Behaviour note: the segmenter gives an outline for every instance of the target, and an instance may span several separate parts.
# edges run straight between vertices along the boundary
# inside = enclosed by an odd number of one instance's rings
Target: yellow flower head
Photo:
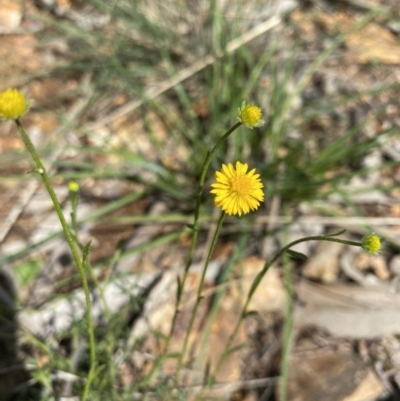
[[[75,181],[70,181],[68,184],[68,188],[70,192],[78,192],[79,190],[79,184]]]
[[[370,233],[363,237],[362,244],[363,249],[368,252],[375,255],[379,254],[380,251],[382,247],[381,240],[379,236],[373,233]]]
[[[246,214],[259,208],[260,202],[264,201],[263,185],[260,179],[260,175],[255,173],[255,168],[247,173],[248,167],[247,163],[243,164],[238,161],[235,169],[232,164],[222,165],[222,170],[215,173],[216,182],[211,185],[213,188],[210,192],[216,195],[214,201],[216,206],[220,207],[227,215],[239,215]]]
[[[7,119],[17,119],[24,115],[27,110],[29,105],[25,98],[24,94],[20,92],[16,89],[8,89],[0,93],[0,118]]]
[[[260,108],[252,104],[245,105],[247,104],[244,100],[239,110],[239,114],[238,119],[249,128],[251,129],[254,127],[259,127],[265,124],[265,121],[261,119],[262,115],[262,112]]]

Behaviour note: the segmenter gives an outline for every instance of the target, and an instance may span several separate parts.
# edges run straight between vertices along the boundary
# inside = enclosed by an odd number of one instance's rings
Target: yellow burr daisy
[[[248,165],[237,161],[235,168],[232,164],[224,165],[223,163],[221,171],[216,171],[215,176],[216,182],[211,185],[213,189],[210,192],[216,195],[214,201],[216,206],[220,207],[227,215],[239,215],[246,214],[257,209],[262,201],[264,200],[263,185],[260,179],[260,175],[255,173],[255,169],[248,172]]]
[[[68,184],[68,188],[70,192],[78,192],[79,190],[79,184],[75,181],[70,181]]]
[[[24,115],[27,110],[29,105],[25,98],[25,95],[16,89],[7,89],[7,90],[0,92],[0,118],[5,119],[17,119]]]
[[[260,108],[252,104],[245,105],[247,104],[244,100],[241,106],[238,111],[239,112],[238,119],[246,126],[251,129],[254,127],[259,127],[265,124],[265,121],[261,119],[262,115],[262,112]]]
[[[371,233],[364,236],[362,242],[362,246],[364,250],[370,253],[375,255],[379,254],[380,251],[382,247],[381,240],[379,236],[374,233]]]

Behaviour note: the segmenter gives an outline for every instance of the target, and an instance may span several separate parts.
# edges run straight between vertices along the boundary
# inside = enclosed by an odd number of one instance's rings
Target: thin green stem
[[[184,273],[182,279],[178,281],[178,288],[174,314],[169,333],[167,337],[162,355],[153,366],[153,367],[147,376],[144,383],[147,383],[152,377],[155,372],[163,362],[165,359],[173,333],[180,310],[179,310],[184,288],[190,267],[192,265],[194,252],[197,241],[198,233],[198,224],[201,201],[201,197],[203,192],[203,188],[209,166],[214,155],[218,149],[236,129],[242,125],[242,122],[237,122],[221,137],[206,157],[202,168],[199,182],[196,196],[196,200],[193,224],[192,227],[193,233],[189,250],[188,258],[184,269]]]
[[[208,316],[206,326],[202,331],[203,333],[201,343],[197,352],[197,358],[195,368],[194,366],[195,371],[200,371],[206,355],[206,349],[209,344],[211,333],[221,307],[221,303],[229,285],[228,279],[231,273],[233,268],[237,263],[247,244],[248,238],[248,234],[244,235],[240,236],[231,256],[229,260],[225,265],[220,278],[218,285],[215,290],[209,315]],[[205,363],[209,364],[209,360]],[[208,380],[206,376],[204,380]]]
[[[266,262],[262,270],[257,275],[253,282],[248,294],[244,305],[234,329],[220,358],[217,364],[213,375],[211,376],[208,384],[213,385],[213,379],[222,366],[226,359],[230,353],[233,342],[243,321],[247,315],[247,309],[252,298],[261,281],[272,265],[288,250],[295,245],[303,242],[316,240],[319,241],[323,241],[336,242],[348,245],[362,247],[362,243],[322,235],[320,236],[312,236],[299,239],[290,243],[277,252],[275,256],[271,260]]]
[[[75,263],[78,269],[85,296],[86,309],[87,331],[89,340],[90,354],[90,368],[84,389],[82,393],[81,400],[82,401],[86,400],[90,386],[94,373],[96,361],[96,354],[94,332],[91,308],[90,294],[88,285],[85,274],[85,270],[73,238],[52,185],[41,160],[37,153],[35,148],[18,118],[15,122],[27,149],[31,155],[36,166],[36,170],[41,175],[42,180],[51,199],[55,210],[59,219],[66,239],[72,254]]]
[[[207,171],[212,158],[218,149],[221,145],[236,129],[242,125],[242,122],[238,122],[232,126],[219,140],[213,148],[208,154],[205,160],[201,174],[199,184],[197,197],[201,197],[204,183]],[[198,201],[196,204],[195,217],[195,221],[197,221],[199,212],[200,205]]]
[[[196,317],[199,305],[202,299],[202,293],[206,272],[217,242],[222,226],[225,217],[225,213],[221,212],[213,238],[207,256],[203,269],[201,276],[200,281],[197,292],[196,298],[196,302],[192,311],[190,321],[186,333],[183,346],[180,355],[178,362],[178,368],[176,373],[176,377],[178,377],[186,353],[188,342],[189,336],[193,327],[194,321]]]
[[[191,243],[187,262],[185,266],[184,275],[182,279],[181,286],[183,290],[187,275],[187,274],[192,263],[193,257],[194,252],[197,240],[198,232],[198,222],[201,202],[201,198],[204,184],[207,172],[213,156],[224,141],[243,123],[237,122],[222,136],[213,148],[207,155],[203,165],[201,173],[196,197],[196,201],[194,217],[193,226],[193,234]],[[178,292],[178,298],[176,306],[176,310],[177,310],[179,314],[179,305],[182,294]],[[174,328],[172,325],[171,332]]]

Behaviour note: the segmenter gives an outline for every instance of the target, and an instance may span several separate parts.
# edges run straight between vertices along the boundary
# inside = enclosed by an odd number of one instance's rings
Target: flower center
[[[237,193],[239,195],[247,195],[250,193],[252,189],[251,181],[250,179],[244,175],[240,175],[242,176],[236,176],[231,178],[231,187],[232,191]]]

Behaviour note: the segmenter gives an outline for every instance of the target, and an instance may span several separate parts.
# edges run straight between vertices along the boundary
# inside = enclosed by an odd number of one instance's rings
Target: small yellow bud
[[[16,89],[8,89],[0,93],[0,118],[5,119],[17,119],[24,115],[29,107],[29,103],[25,100],[25,95]]]
[[[79,190],[79,185],[78,183],[74,181],[70,181],[68,184],[69,191],[72,192],[78,192]]]
[[[262,112],[260,108],[252,104],[248,104],[247,106],[245,101],[244,101],[239,109],[239,114],[238,119],[245,125],[249,128],[251,129],[254,127],[259,127],[265,124],[265,123],[266,122],[261,119],[262,115]]]
[[[363,237],[362,244],[363,249],[368,252],[375,255],[379,254],[380,251],[382,247],[381,240],[379,236],[373,233],[370,233]]]

